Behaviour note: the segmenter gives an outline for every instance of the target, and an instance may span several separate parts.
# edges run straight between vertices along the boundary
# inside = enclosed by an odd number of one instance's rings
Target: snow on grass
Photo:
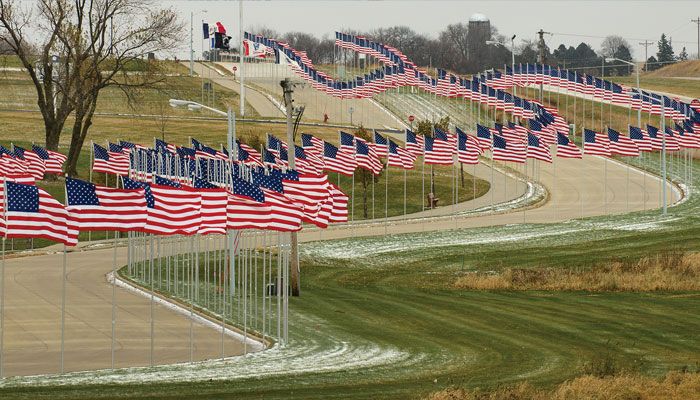
[[[151,367],[141,367],[68,373],[59,375],[43,375],[7,378],[0,380],[0,387],[106,384],[124,384],[166,382],[187,382],[217,380],[232,381],[263,377],[295,375],[309,373],[348,371],[384,366],[399,367],[408,367],[420,363],[425,357],[420,354],[411,354],[392,347],[381,346],[348,335],[323,332],[323,336],[305,335],[299,339],[292,340],[288,347],[277,345],[268,350],[241,356],[183,364],[174,364]],[[311,326],[320,323],[315,318],[295,314],[290,317],[302,325]]]
[[[682,217],[673,216],[661,217],[657,215],[644,215],[640,216],[626,216],[622,218],[612,218],[588,220],[573,220],[556,224],[523,224],[444,231],[437,231],[414,234],[393,235],[382,237],[347,239],[334,241],[317,242],[301,245],[300,255],[313,258],[348,259],[360,258],[401,251],[414,251],[424,249],[465,245],[476,245],[530,241],[535,240],[539,241],[589,232],[614,231],[651,231],[665,229]]]

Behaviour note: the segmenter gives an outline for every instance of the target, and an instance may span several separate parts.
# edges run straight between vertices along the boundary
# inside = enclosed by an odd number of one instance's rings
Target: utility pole
[[[639,42],[639,44],[645,47],[644,69],[644,71],[647,71],[648,50],[648,47],[654,43],[646,40],[643,42]]]
[[[193,42],[193,17],[194,13],[192,10],[191,14],[190,23],[190,51],[189,56],[190,60],[189,65],[189,76],[192,77],[193,75],[193,68],[194,64],[193,57],[194,59]]]
[[[284,100],[286,109],[287,142],[288,150],[287,149],[289,169],[295,169],[294,119],[293,115],[294,109],[292,96],[294,89],[294,84],[288,77],[279,82],[283,89]],[[298,239],[297,232],[290,232],[290,269],[291,271],[289,284],[291,288],[291,294],[296,297],[300,295],[300,272],[298,258]]]
[[[550,32],[546,32],[541,29],[536,33],[539,35],[538,48],[538,63],[543,66],[546,61],[546,57],[545,53],[546,45],[544,39],[544,34],[551,34]],[[542,102],[543,100],[543,84],[541,81],[540,86],[540,96],[539,101]]]
[[[241,117],[245,117],[245,96],[244,73],[244,65],[243,61],[244,57],[243,34],[243,0],[239,0],[239,34],[240,38],[239,49],[239,60],[240,82],[240,111],[239,113]]]
[[[697,47],[698,45],[697,52],[697,59],[700,60],[700,17],[697,17],[697,19],[691,19],[691,22],[693,22],[697,24],[698,28],[698,42]]]

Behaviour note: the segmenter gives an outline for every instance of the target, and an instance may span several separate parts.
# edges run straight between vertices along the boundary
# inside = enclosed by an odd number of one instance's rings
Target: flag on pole
[[[653,151],[652,142],[648,136],[644,132],[642,129],[629,125],[629,131],[630,139],[634,141],[637,145],[640,151],[648,152]]]
[[[478,158],[481,153],[478,142],[475,138],[471,137],[462,131],[457,128],[458,147],[457,150],[458,158],[458,162],[465,164],[478,164]]]
[[[414,158],[407,150],[402,148],[392,140],[388,138],[389,144],[388,161],[388,165],[398,167],[404,169],[413,169]]]
[[[124,189],[144,189],[147,207],[147,221],[142,231],[149,233],[167,235],[179,234],[188,235],[197,233],[201,224],[201,195],[181,189],[180,184],[157,176],[155,180],[159,183],[153,184],[136,181],[122,176]]]
[[[50,174],[61,174],[64,172],[62,171],[63,163],[66,161],[67,157],[61,153],[49,150],[33,144],[33,152],[43,159],[45,167],[45,173]]]
[[[494,134],[493,137],[493,159],[500,161],[509,161],[519,163],[524,163],[527,156],[527,144],[518,141],[508,142],[501,136]]]
[[[548,145],[541,141],[539,137],[531,133],[528,133],[527,138],[528,138],[527,149],[527,157],[532,158],[551,163],[552,159],[551,153]]]
[[[68,227],[68,214],[64,206],[45,191],[32,184],[13,182],[5,178],[3,190],[4,203],[4,219],[5,225],[4,234],[5,238],[42,238],[72,246],[77,244],[77,232],[72,232]]]
[[[581,159],[582,155],[581,151],[567,136],[561,133],[557,133],[557,157],[564,158],[572,158]]]
[[[477,123],[477,140],[479,141],[482,151],[486,151],[491,150],[492,146],[492,141],[491,130],[488,128]]]
[[[69,216],[69,226],[76,231],[142,231],[145,225],[147,216],[145,189],[120,189],[100,186],[82,180],[66,177],[65,187],[66,185],[67,202],[66,209]]]
[[[611,154],[615,155],[626,156],[639,156],[639,149],[633,140],[621,134],[617,131],[611,128],[608,128],[608,138],[610,142],[610,150]]]
[[[117,146],[120,151],[109,151],[103,147],[97,144],[93,144],[94,157],[93,162],[93,171],[108,173],[119,175],[129,175],[130,161],[129,154],[124,151],[121,146]]]
[[[21,160],[26,168],[26,172],[30,175],[37,179],[42,179],[45,171],[45,164],[43,159],[38,155],[32,151],[28,151],[23,148],[18,146],[14,146],[14,155],[16,160]]]
[[[371,172],[375,175],[379,175],[383,169],[383,165],[379,159],[373,147],[370,147],[366,141],[360,138],[356,138],[356,160],[359,168],[363,168]]]
[[[204,235],[209,234],[225,234],[227,227],[227,215],[228,195],[226,190],[198,177],[193,177],[192,186],[181,186],[186,190],[190,192],[199,194],[201,197],[201,222],[199,227],[197,233]]]
[[[388,144],[387,139],[380,134],[376,131],[374,131],[374,136],[375,150],[378,156],[386,158],[388,155]]]
[[[335,146],[328,142],[324,142],[324,151],[323,156],[324,166],[324,170],[336,172],[349,176],[353,174],[356,164],[354,157],[350,157],[346,152],[342,152]]]
[[[406,150],[412,154],[416,157],[422,156],[424,151],[424,139],[422,135],[417,135],[412,131],[406,128],[405,132],[406,136],[405,144]]]
[[[659,133],[659,129],[651,125],[647,125],[647,129],[646,131],[651,141],[652,149],[655,150],[662,150],[664,146],[663,139]],[[671,151],[680,149],[674,141],[666,140],[666,151]]]
[[[445,141],[426,136],[424,139],[424,161],[426,164],[441,165],[452,165],[453,163],[452,151],[449,146],[449,143]]]
[[[607,136],[597,132],[588,129],[584,129],[584,154],[591,155],[611,156],[610,145],[609,140]]]

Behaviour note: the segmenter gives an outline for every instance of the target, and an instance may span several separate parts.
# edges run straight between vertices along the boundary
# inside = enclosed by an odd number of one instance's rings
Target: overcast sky
[[[604,37],[614,33],[626,38],[631,42],[634,59],[644,58],[644,47],[637,44],[646,39],[655,42],[649,49],[649,55],[656,53],[656,43],[663,31],[670,37],[677,55],[685,45],[689,54],[697,53],[697,25],[689,20],[700,17],[700,1],[562,1],[351,1],[331,0],[319,1],[299,0],[291,1],[271,0],[267,1],[243,1],[243,29],[250,31],[256,27],[267,26],[281,32],[300,31],[332,37],[335,31],[347,28],[362,30],[406,24],[416,31],[435,37],[449,23],[467,22],[473,13],[484,13],[501,34],[508,36],[516,34],[519,39],[535,39],[540,28],[553,33],[545,38],[551,50],[561,43],[575,46],[583,40],[598,50]],[[201,48],[201,21],[222,22],[234,40],[238,40],[238,23],[239,1],[163,0],[162,4],[172,6],[180,11],[184,20],[189,22],[190,13],[194,12],[195,37],[194,44],[196,50]],[[189,40],[187,39],[179,56],[186,57]]]

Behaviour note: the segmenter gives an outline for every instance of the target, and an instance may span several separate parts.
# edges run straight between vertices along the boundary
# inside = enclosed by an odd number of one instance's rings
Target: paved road
[[[4,354],[4,374],[8,376],[53,373],[60,372],[61,277],[62,258],[58,253],[6,260],[6,276]],[[67,253],[67,263],[65,357],[64,362],[65,371],[109,368],[111,364],[111,310],[112,288],[105,277],[112,269],[113,249]],[[120,367],[150,365],[150,300],[122,289],[116,289],[117,310],[115,366]],[[154,309],[154,364],[190,361],[190,323],[188,318],[157,304]],[[198,324],[193,324],[194,345],[193,354],[195,361],[221,356],[221,331]],[[242,342],[226,336],[224,343],[225,355],[237,355],[242,353]],[[126,248],[119,248],[117,252],[118,265],[126,264]]]
[[[557,159],[555,164],[530,165],[527,172],[537,177],[552,193],[552,197],[541,207],[524,212],[516,211],[480,216],[452,215],[452,206],[421,212],[422,219],[410,214],[408,220],[377,221],[349,226],[336,226],[323,231],[306,228],[300,235],[301,242],[352,237],[510,224],[525,222],[547,223],[581,217],[658,207],[660,197],[660,180],[612,161],[586,156],[584,160]],[[20,375],[58,372],[60,343],[61,255],[49,254],[7,260],[6,266],[5,375]],[[112,290],[105,277],[112,269],[112,249],[106,248],[68,254],[68,267],[65,371],[105,368],[110,366],[111,320],[111,300]],[[150,302],[146,298],[118,289],[117,294],[118,311],[116,365],[122,367],[150,364]],[[155,364],[189,361],[189,318],[157,305],[155,309]],[[193,358],[198,360],[220,356],[221,331],[194,324],[195,345]],[[507,177],[506,184],[493,184],[495,201],[517,198],[523,194],[526,186]],[[490,205],[491,193],[478,199],[459,205],[456,212]],[[227,337],[225,345],[226,355],[241,354],[241,343]],[[478,166],[476,175],[490,180],[490,167]],[[126,249],[120,248],[117,253],[119,266],[126,262]],[[668,200],[672,202],[678,199],[678,193],[669,187]],[[497,181],[504,179],[504,175],[494,174]]]
[[[246,101],[251,107],[255,109],[258,114],[263,117],[280,118],[284,118],[285,116],[278,106],[273,102],[264,94],[258,91],[247,88],[245,93]],[[213,69],[205,66],[199,63],[194,63],[194,69],[196,73],[203,77],[209,78],[217,84],[232,90],[240,95],[240,82],[229,76],[221,76]],[[189,66],[189,62],[184,64]],[[238,113],[239,109],[234,111]]]

